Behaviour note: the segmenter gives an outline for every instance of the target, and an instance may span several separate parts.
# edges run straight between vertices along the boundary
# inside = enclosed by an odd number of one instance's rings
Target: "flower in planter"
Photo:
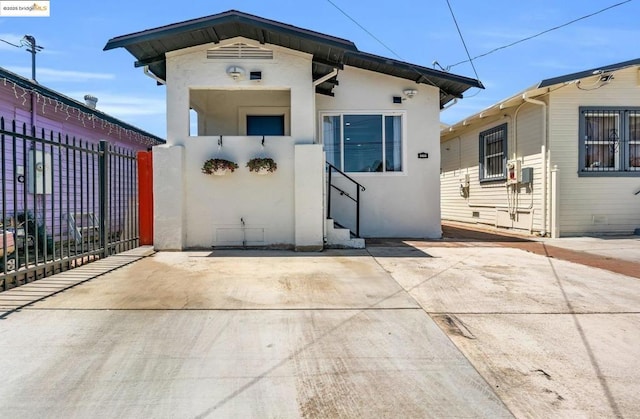
[[[251,172],[258,172],[256,173],[264,172],[274,173],[277,169],[277,165],[275,161],[271,158],[253,158],[247,162],[246,167],[248,167]]]
[[[217,172],[224,172],[228,171],[232,172],[239,167],[237,163],[227,160],[223,159],[219,159],[210,159],[205,162],[202,168],[202,173],[207,174],[213,174]]]

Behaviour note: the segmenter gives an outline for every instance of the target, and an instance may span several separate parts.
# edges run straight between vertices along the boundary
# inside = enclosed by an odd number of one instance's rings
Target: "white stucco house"
[[[462,222],[486,224],[552,237],[585,235],[632,234],[640,225],[640,58],[545,80],[482,111],[441,130],[441,163],[442,219]]]
[[[167,88],[167,144],[154,149],[154,246],[159,249],[209,248],[219,246],[252,246],[291,247],[301,250],[319,250],[325,245],[363,246],[363,240],[354,240],[347,229],[361,237],[441,237],[439,194],[439,110],[471,87],[483,87],[476,80],[362,52],[350,41],[235,11],[228,12],[112,38],[104,49],[124,47],[137,59],[135,64]],[[240,168],[223,176],[204,175],[201,170],[206,159],[221,158],[237,163]],[[277,170],[264,176],[249,171],[245,163],[255,157],[275,159]],[[345,228],[336,229],[330,217]]]

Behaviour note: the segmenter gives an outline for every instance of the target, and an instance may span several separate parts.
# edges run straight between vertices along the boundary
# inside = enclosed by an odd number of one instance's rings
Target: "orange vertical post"
[[[153,174],[152,151],[140,151],[137,153],[138,171],[139,214],[139,221],[140,245],[153,245]]]

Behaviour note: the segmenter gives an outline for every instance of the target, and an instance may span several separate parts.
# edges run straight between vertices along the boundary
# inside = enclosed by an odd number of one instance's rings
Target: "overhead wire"
[[[456,18],[449,0],[446,0],[448,7],[455,25],[460,38],[463,45],[469,61],[473,70],[477,80],[481,80],[471,57],[467,46]],[[467,96],[467,98],[476,96],[483,89],[478,89],[473,95]],[[448,71],[448,67],[446,71]]]
[[[18,48],[22,48],[24,45],[20,44],[22,45],[17,45],[3,39],[0,39],[0,41],[4,42],[5,43]]]
[[[405,62],[405,60],[391,48],[362,25],[354,18],[341,8],[335,3],[331,0],[327,0],[331,5],[365,32],[396,57],[407,64],[412,71],[413,71],[420,77],[417,82],[422,78],[430,83],[434,86],[439,86],[436,83],[410,63]],[[443,90],[440,89],[442,94]],[[447,92],[443,93],[451,94]]]
[[[395,56],[399,59],[403,60],[397,53],[362,25],[347,13],[331,0],[326,0],[346,17],[354,23],[385,48],[389,51]]]
[[[503,46],[495,48],[487,52],[466,60],[461,61],[446,67],[447,71],[456,66],[470,61],[473,65],[473,60],[483,57],[518,44],[535,38],[545,34],[562,28],[577,22],[594,16],[602,13],[606,11],[630,2],[634,0],[626,0],[609,6],[592,13],[577,18],[565,23],[524,38]]]
[[[452,7],[450,3],[450,0],[446,0],[448,7],[455,25],[460,38],[465,50],[466,54],[471,65],[475,75],[478,80],[480,79],[474,64],[463,36],[455,15],[453,11]]]

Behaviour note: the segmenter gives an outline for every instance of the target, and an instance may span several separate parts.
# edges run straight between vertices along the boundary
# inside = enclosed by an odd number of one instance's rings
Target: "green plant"
[[[205,161],[202,169],[202,173],[207,174],[213,174],[214,172],[226,170],[232,172],[239,167],[237,163],[227,160],[223,159],[219,159],[210,159]]]
[[[277,165],[275,161],[271,158],[253,158],[247,162],[246,167],[248,167],[250,171],[257,172],[261,171],[263,169],[271,173],[275,172],[277,169]]]

